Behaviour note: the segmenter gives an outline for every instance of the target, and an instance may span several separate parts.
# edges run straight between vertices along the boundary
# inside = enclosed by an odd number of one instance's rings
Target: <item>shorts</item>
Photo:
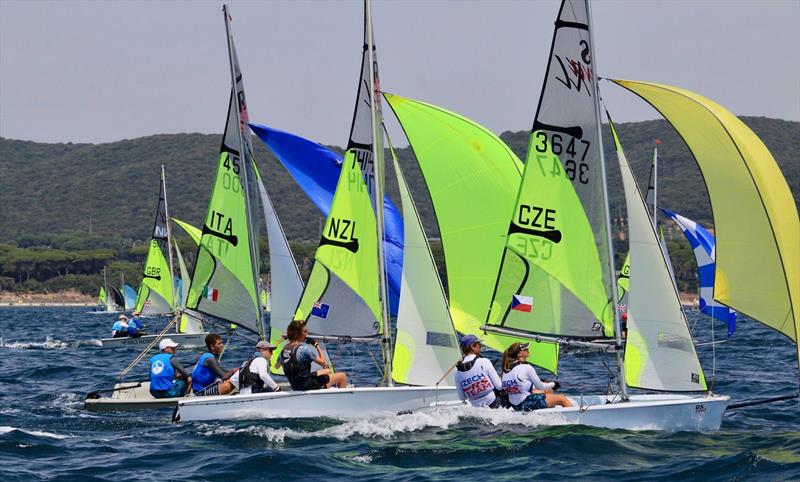
[[[324,375],[311,375],[309,378],[305,379],[303,385],[298,385],[294,383],[291,384],[293,390],[303,391],[316,390],[321,389],[326,387],[330,380],[330,376],[326,374]]]
[[[171,398],[180,397],[184,396],[188,388],[186,382],[183,380],[176,380],[174,383],[172,388],[168,390],[150,390],[151,395],[156,398]]]
[[[531,411],[541,409],[548,408],[547,405],[545,395],[542,393],[535,393],[529,395],[523,402],[518,405],[511,405],[515,411]]]
[[[216,381],[210,385],[200,390],[194,391],[195,396],[212,396],[219,395],[219,387],[220,381]]]

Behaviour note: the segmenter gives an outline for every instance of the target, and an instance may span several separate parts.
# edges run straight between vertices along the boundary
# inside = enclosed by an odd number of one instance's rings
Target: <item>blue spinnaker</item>
[[[692,248],[698,265],[698,276],[700,288],[700,311],[728,324],[728,336],[732,335],[735,330],[736,312],[728,307],[714,300],[713,294],[715,278],[715,237],[698,223],[666,209],[658,208],[679,225]]]
[[[124,284],[123,289],[123,294],[125,305],[124,309],[129,310],[133,309],[135,305],[137,296],[137,291],[127,284]]]
[[[338,180],[342,160],[341,156],[318,144],[296,135],[259,124],[250,124],[251,129],[271,150],[313,203],[318,207],[324,216],[328,215]],[[397,311],[402,273],[403,239],[403,223],[401,215],[390,199],[385,196],[384,203],[385,233],[386,237],[384,245],[389,290],[390,310],[391,314],[396,315]]]

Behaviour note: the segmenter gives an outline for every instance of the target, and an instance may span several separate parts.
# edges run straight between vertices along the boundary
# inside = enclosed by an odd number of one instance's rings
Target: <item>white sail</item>
[[[392,150],[393,163],[399,185],[403,211],[404,235],[403,269],[397,321],[397,334],[393,353],[392,370],[393,379],[399,383],[415,385],[435,385],[460,357],[455,331],[438,273],[417,211],[405,180]],[[449,385],[454,383],[452,371],[450,377],[445,383]]]
[[[183,257],[176,240],[174,244],[177,256],[182,283],[181,284],[181,294],[180,299],[182,304],[185,304],[188,296],[189,284],[190,277]],[[178,329],[179,333],[203,333],[204,331],[202,323],[197,317],[189,316],[185,313],[181,313],[181,317]]]
[[[630,262],[630,290],[628,298],[627,342],[625,352],[626,383],[631,387],[667,391],[693,391],[706,390],[706,383],[672,277],[649,212],[612,125],[625,194],[629,226]]]

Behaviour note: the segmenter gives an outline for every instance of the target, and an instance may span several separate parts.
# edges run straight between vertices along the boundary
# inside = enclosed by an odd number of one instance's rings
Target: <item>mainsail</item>
[[[169,259],[168,221],[166,207],[165,179],[163,169],[159,189],[159,200],[157,206],[155,220],[144,268],[143,278],[138,293],[134,311],[140,312],[144,316],[149,316],[172,313],[175,307],[173,280],[173,275],[170,268]]]
[[[229,321],[263,336],[263,328],[257,290],[257,252],[258,238],[251,211],[250,193],[255,191],[248,182],[255,182],[249,135],[246,131],[248,118],[242,76],[230,29],[227,7],[223,7],[225,18],[232,77],[232,86],[227,121],[217,164],[217,171],[202,231],[202,235],[196,258],[187,300],[188,308]]]
[[[496,136],[484,127],[462,116],[435,106],[384,92],[386,99],[403,128],[421,170],[432,201],[443,246],[451,316],[457,330],[463,333],[478,333],[485,319],[498,271],[508,225],[507,214],[513,209],[515,194],[519,188],[522,164],[513,152]],[[541,343],[532,352],[531,362],[555,372],[557,365],[557,345]],[[518,339],[488,332],[483,338],[486,346],[501,351]]]
[[[698,266],[699,296],[699,305],[700,311],[726,323],[729,337],[735,332],[736,312],[714,299],[715,259],[715,251],[716,241],[713,235],[698,223],[671,211],[661,208],[663,212],[675,222],[681,229],[692,248]]]
[[[612,337],[614,312],[611,289],[613,274],[609,264],[607,205],[604,194],[605,183],[600,142],[596,79],[590,43],[588,4],[584,1],[564,1],[556,25],[546,77],[532,130],[525,169],[511,217],[505,249],[487,324],[523,332],[580,338]]]
[[[127,284],[123,284],[123,293],[125,305],[125,310],[132,310],[135,305],[137,296],[137,292],[131,286]]]
[[[717,240],[714,297],[718,301],[765,324],[787,336],[797,344],[800,325],[800,219],[789,187],[774,159],[762,141],[741,121],[720,105],[698,94],[672,86],[625,80],[614,80],[618,84],[635,93],[656,108],[679,133],[691,151],[703,175],[711,203]]]
[[[630,253],[630,289],[628,296],[627,340],[625,350],[625,373],[627,386],[637,388],[671,391],[693,391],[706,390],[706,383],[680,302],[677,291],[657,235],[651,214],[638,187],[612,123],[610,122],[618,157],[624,188],[628,218]]]
[[[395,382],[414,385],[435,385],[455,362],[461,358],[453,325],[441,283],[420,218],[409,189],[401,170],[390,142],[389,146],[400,191],[404,221],[404,254],[402,283],[397,320],[397,331],[392,363],[392,374]]]

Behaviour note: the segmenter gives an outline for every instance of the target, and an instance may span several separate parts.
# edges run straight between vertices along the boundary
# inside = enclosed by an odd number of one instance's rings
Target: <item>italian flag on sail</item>
[[[213,302],[217,302],[219,297],[219,291],[215,288],[209,287],[211,286],[206,285],[203,290],[202,294],[202,298]]]

